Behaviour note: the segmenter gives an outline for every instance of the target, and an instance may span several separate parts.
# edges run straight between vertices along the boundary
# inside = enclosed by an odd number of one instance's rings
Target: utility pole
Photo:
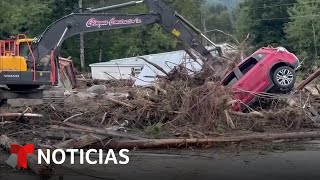
[[[80,56],[81,70],[84,71],[85,69],[85,63],[84,48],[84,33],[80,33]],[[83,10],[83,0],[79,0],[79,12],[81,13]]]
[[[100,36],[99,45],[100,43],[99,54],[99,62],[102,62],[103,48],[103,41],[102,41],[104,34],[104,32],[100,32],[99,34]]]
[[[205,14],[201,12],[201,20],[203,27],[203,32],[206,37],[207,35],[206,20],[206,17],[203,15]],[[207,40],[204,39],[203,42],[203,43],[206,47],[208,44]]]
[[[100,37],[99,44],[100,42],[99,55],[99,62],[102,62],[103,48],[103,44],[102,40],[103,38],[104,32],[100,32],[99,35],[100,33]],[[104,5],[104,0],[102,0],[100,2],[102,8]]]

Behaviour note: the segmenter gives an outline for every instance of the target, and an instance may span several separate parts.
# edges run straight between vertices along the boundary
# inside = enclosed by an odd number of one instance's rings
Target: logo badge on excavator
[[[5,78],[19,78],[21,76],[17,75],[4,75]]]
[[[179,37],[181,33],[181,32],[175,29],[174,29],[170,32],[173,32],[171,33],[177,37]]]

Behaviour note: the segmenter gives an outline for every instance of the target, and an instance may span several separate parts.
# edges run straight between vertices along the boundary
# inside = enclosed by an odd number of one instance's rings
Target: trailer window
[[[229,87],[235,84],[238,80],[234,72],[231,72],[225,80],[224,79],[223,85],[227,87]]]

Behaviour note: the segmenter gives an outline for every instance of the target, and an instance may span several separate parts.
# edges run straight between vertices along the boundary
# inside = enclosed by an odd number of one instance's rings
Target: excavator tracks
[[[52,88],[51,88],[47,90],[43,90],[43,96],[42,101],[43,99],[43,104],[47,105],[50,104],[60,105],[60,106],[64,105],[64,102],[65,98],[63,89],[58,88],[54,87]]]
[[[2,104],[6,103],[7,104],[15,107],[24,106],[47,105],[54,104],[54,105],[63,106],[64,104],[65,97],[64,96],[64,89],[59,87],[46,87],[44,88],[38,89],[30,91],[12,91],[4,89],[0,89],[0,99]]]

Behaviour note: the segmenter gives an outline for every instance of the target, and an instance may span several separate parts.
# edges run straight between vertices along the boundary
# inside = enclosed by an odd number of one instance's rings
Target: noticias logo
[[[100,164],[102,165],[111,163],[116,164],[124,165],[128,164],[130,160],[128,155],[129,151],[128,149],[121,149],[116,156],[115,150],[110,149],[106,152],[101,149],[98,150],[94,149],[90,149],[86,151],[82,149],[57,149],[53,150],[47,149],[45,153],[42,149],[38,149],[37,154],[37,158],[38,164],[44,163],[49,165],[53,163],[59,165],[65,163],[68,157],[70,157],[70,164],[75,164],[75,157],[78,156],[79,158],[79,164],[81,165],[86,163],[91,165]],[[24,146],[17,145],[13,144],[10,149],[11,154],[17,154],[17,168],[21,168],[26,169],[27,167],[27,154],[34,154],[34,144],[28,144]],[[71,156],[67,156],[68,153]]]

